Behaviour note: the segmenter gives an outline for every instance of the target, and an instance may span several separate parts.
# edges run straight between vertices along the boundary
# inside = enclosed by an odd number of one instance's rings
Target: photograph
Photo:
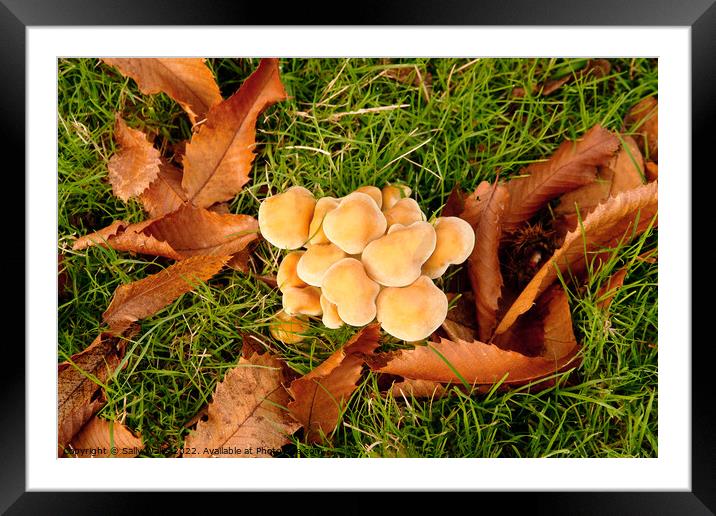
[[[595,57],[57,57],[57,457],[68,463],[71,458],[560,458],[659,458],[658,278],[658,57]]]

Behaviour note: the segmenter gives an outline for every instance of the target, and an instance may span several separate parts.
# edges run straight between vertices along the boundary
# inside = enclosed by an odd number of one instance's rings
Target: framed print
[[[116,6],[32,5],[6,1],[0,10],[3,33],[5,148],[24,161],[25,177],[8,187],[25,219],[25,245],[9,249],[11,278],[25,270],[25,354],[14,352],[5,390],[3,508],[18,514],[103,503],[131,513],[127,491],[346,491],[525,492],[514,500],[567,513],[577,504],[588,513],[643,511],[706,514],[714,510],[714,449],[704,346],[692,346],[691,243],[700,204],[692,200],[691,169],[704,156],[711,123],[715,8],[707,2],[615,10],[568,5],[520,21],[521,2],[452,11],[382,9],[379,26],[303,26],[279,13],[272,26],[248,26],[225,19],[236,7],[219,2],[209,10]],[[664,170],[658,180],[658,140]],[[196,456],[229,460],[185,461]]]

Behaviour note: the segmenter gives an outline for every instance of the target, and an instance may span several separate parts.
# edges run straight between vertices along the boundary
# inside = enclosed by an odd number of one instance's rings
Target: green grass
[[[317,196],[342,196],[362,185],[401,181],[409,184],[428,218],[438,214],[455,184],[472,190],[481,180],[508,179],[526,164],[549,156],[564,139],[578,136],[597,123],[618,131],[628,107],[657,91],[657,64],[650,59],[614,59],[608,77],[576,79],[548,98],[531,94],[512,100],[510,91],[570,72],[584,61],[569,59],[425,59],[393,60],[432,74],[429,100],[417,85],[401,83],[380,74],[388,65],[378,59],[281,59],[282,79],[291,98],[268,109],[258,120],[258,147],[250,182],[231,204],[231,212],[256,215],[261,198],[296,184],[308,187]],[[582,347],[580,368],[556,377],[554,386],[536,393],[531,387],[471,396],[455,388],[449,398],[420,400],[379,396],[376,374],[368,373],[351,399],[329,445],[307,445],[297,440],[284,451],[291,457],[657,457],[657,265],[636,259],[640,253],[658,248],[655,229],[615,251],[613,260],[591,273],[582,286],[568,286],[575,330]],[[115,111],[120,111],[130,125],[156,135],[155,145],[171,156],[171,146],[190,136],[190,123],[180,107],[165,95],[142,96],[133,82],[95,59],[59,60],[58,109],[58,234],[68,286],[59,298],[58,360],[88,347],[102,327],[102,316],[117,286],[162,270],[171,261],[95,248],[73,253],[72,238],[108,225],[114,220],[140,221],[145,217],[139,203],[115,198],[108,183],[106,165],[115,148],[111,137]],[[173,456],[189,432],[186,426],[210,398],[216,385],[237,362],[242,345],[241,332],[255,332],[299,374],[311,370],[355,332],[354,327],[328,330],[314,320],[307,341],[291,347],[271,339],[266,325],[282,303],[276,291],[257,280],[228,269],[194,293],[188,294],[141,324],[141,330],[128,345],[123,368],[109,382],[103,416],[121,419],[132,429],[141,432],[147,447],[141,456]],[[258,59],[213,59],[208,61],[226,98],[258,65]],[[626,281],[607,313],[597,308],[597,292],[611,273],[628,266]],[[282,253],[262,242],[253,258],[258,273],[274,274]],[[467,290],[453,267],[439,285]],[[409,107],[350,115],[346,112],[405,104]]]

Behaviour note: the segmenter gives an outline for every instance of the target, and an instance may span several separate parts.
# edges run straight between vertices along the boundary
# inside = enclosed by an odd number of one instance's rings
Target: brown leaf
[[[143,94],[153,94],[163,92],[180,104],[190,117],[191,123],[195,124],[206,116],[210,108],[222,101],[220,91],[212,73],[206,65],[203,58],[103,58],[104,62],[117,68],[122,74],[135,80]]]
[[[566,193],[560,198],[560,204],[555,207],[554,212],[555,216],[563,216],[562,231],[573,231],[578,225],[577,209],[582,218],[592,211],[601,203],[621,192],[639,187],[643,184],[644,170],[643,159],[636,143],[631,137],[627,136],[624,139],[625,146],[603,167],[599,168],[596,181]]]
[[[233,198],[248,180],[252,162],[255,156],[253,149],[255,142],[255,127],[258,116],[265,108],[274,103],[286,99],[286,93],[280,79],[277,59],[262,59],[258,68],[242,85],[234,95],[212,108],[207,117],[206,121],[193,136],[191,141],[186,147],[182,185],[190,201],[197,206],[204,207]]]
[[[88,348],[79,353],[72,355],[68,361],[58,364],[58,445],[60,450],[66,446],[74,436],[90,418],[104,404],[100,389],[102,384],[113,374],[123,357],[125,344],[123,340],[106,333],[101,333]]]
[[[380,333],[379,324],[372,324],[360,330],[346,344],[308,374],[292,382],[288,390],[294,400],[287,406],[294,418],[302,424],[305,429],[305,434],[307,442],[320,442],[323,436],[327,435],[335,429],[342,411],[355,388],[360,375],[364,361],[363,355],[372,354],[379,344]]]
[[[422,380],[406,379],[399,382],[395,382],[391,387],[390,392],[395,399],[400,399],[404,397],[408,399],[412,397],[417,398],[427,398],[438,399],[443,397],[449,393],[446,386],[438,382]]]
[[[462,383],[463,378],[468,385],[493,384],[506,377],[504,384],[510,385],[527,383],[555,373],[575,362],[576,349],[564,356],[556,359],[539,356],[529,357],[518,352],[504,350],[493,344],[487,344],[477,341],[469,342],[460,340],[456,341],[441,339],[439,343],[431,342],[423,346],[419,346],[412,350],[398,352],[391,356],[385,365],[381,364],[376,368],[378,372],[398,375],[405,378],[424,380],[443,383]]]
[[[625,127],[628,131],[636,133],[634,137],[641,150],[649,161],[658,162],[658,100],[654,97],[647,97],[632,107],[629,111],[624,120]]]
[[[459,216],[464,209],[465,195],[458,184],[453,189],[449,195],[445,205],[442,210],[441,216],[445,217],[454,216]]]
[[[117,114],[116,119],[114,137],[119,146],[118,152],[110,158],[108,165],[109,178],[114,194],[124,201],[141,194],[156,179],[159,172],[160,154],[147,139],[146,135],[141,131],[128,127],[122,118]]]
[[[69,456],[76,458],[127,458],[136,457],[144,447],[140,434],[136,436],[124,425],[116,421],[109,421],[95,416],[75,435],[69,446]]]
[[[645,173],[646,177],[649,182],[656,181],[658,178],[658,164],[649,160],[645,165]]]
[[[285,379],[281,362],[268,353],[262,355],[254,354],[247,358],[241,357],[237,366],[228,372],[222,382],[217,385],[212,401],[207,408],[208,420],[197,422],[197,429],[186,438],[184,449],[192,452],[183,454],[185,458],[219,457],[223,458],[268,457],[290,441],[287,437],[300,428],[300,424],[293,420],[285,407],[290,399],[284,385]]]
[[[564,193],[595,180],[597,168],[606,164],[619,147],[619,140],[614,134],[598,125],[592,128],[580,139],[575,142],[565,141],[547,161],[534,163],[525,168],[520,174],[528,177],[516,177],[506,183],[510,196],[509,205],[504,214],[503,227],[504,231],[512,231],[521,223],[531,218],[541,208],[551,200]]]
[[[159,168],[158,176],[140,196],[140,201],[147,212],[154,218],[160,217],[176,210],[186,201],[186,195],[181,186],[182,175],[182,171],[167,162],[162,162]]]
[[[610,276],[606,284],[601,287],[597,294],[597,301],[596,306],[600,309],[607,312],[617,292],[622,287],[628,271],[627,268],[620,269]]]
[[[609,61],[604,59],[590,60],[587,63],[584,68],[574,73],[570,73],[558,79],[546,81],[541,90],[542,95],[548,96],[561,88],[565,84],[572,81],[574,78],[581,79],[590,76],[594,76],[598,78],[607,76],[612,67]]]
[[[193,290],[199,282],[205,281],[220,271],[231,256],[196,256],[178,262],[161,272],[149,276],[141,280],[119,286],[116,290],[110,305],[103,314],[103,319],[113,332],[121,332],[134,322],[152,315],[171,303],[181,295]]]
[[[557,278],[568,270],[575,274],[579,274],[585,269],[587,260],[598,260],[609,252],[605,250],[627,242],[647,229],[657,214],[658,203],[657,182],[653,182],[635,189],[623,192],[601,204],[584,219],[582,226],[573,232],[568,233],[563,244],[535,275],[506,313],[495,331],[496,334],[504,333],[515,321],[519,315],[530,309],[535,299],[549,287]]]
[[[127,251],[171,258],[177,260],[199,255],[227,255],[237,253],[245,249],[248,244],[258,238],[258,221],[249,215],[219,214],[184,203],[177,211],[157,218],[134,224],[117,221],[107,228],[78,239],[73,246],[74,251],[94,245],[107,246],[120,251]]]
[[[468,260],[468,273],[474,294],[478,327],[478,336],[480,340],[488,341],[497,322],[498,302],[501,296],[503,282],[498,255],[498,251],[501,234],[501,219],[505,209],[509,202],[509,194],[507,188],[502,185],[495,185],[490,187],[490,193],[481,196],[485,206],[480,210],[480,215],[475,227],[475,246]]]

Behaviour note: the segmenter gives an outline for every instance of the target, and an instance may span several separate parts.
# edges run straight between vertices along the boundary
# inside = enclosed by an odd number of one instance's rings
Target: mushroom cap
[[[321,289],[311,286],[301,288],[297,287],[289,287],[284,289],[282,299],[283,309],[287,314],[292,315],[300,314],[305,315],[318,316],[322,315],[322,310],[320,302]]]
[[[385,233],[387,226],[385,217],[371,197],[367,194],[360,192],[353,192],[342,199],[337,207],[326,214],[323,224],[323,229],[329,240],[348,254],[360,254],[369,242],[378,238]]]
[[[309,285],[319,287],[322,285],[323,277],[330,266],[336,262],[346,257],[346,253],[333,243],[312,245],[303,254],[297,264],[296,272],[299,278]]]
[[[426,276],[420,276],[414,283],[405,287],[392,287],[384,288],[379,294],[376,302],[377,308],[377,318],[384,330],[389,334],[397,338],[410,342],[423,340],[435,331],[445,320],[448,309],[448,301],[446,295]]]
[[[426,260],[430,257],[436,247],[436,231],[430,223],[419,221],[406,226],[400,224],[392,225],[386,235],[369,243],[362,254],[362,262],[370,278],[382,285],[392,287],[402,287],[412,284],[421,274],[421,268]]]
[[[380,189],[374,186],[366,185],[367,186],[362,186],[354,191],[367,194],[374,200],[377,205],[379,209],[382,208],[382,193]]]
[[[323,294],[320,298],[320,303],[323,310],[323,314],[322,321],[325,326],[331,329],[336,329],[340,327],[344,324],[339,315],[337,310],[337,306],[329,301]]]
[[[393,207],[400,199],[409,197],[413,191],[408,186],[399,184],[393,185],[388,184],[382,188],[382,209],[385,211]]]
[[[472,253],[475,243],[475,232],[468,222],[458,217],[439,217],[435,223],[435,229],[437,240],[435,250],[422,267],[422,273],[432,279],[439,278],[447,269],[449,265],[463,263]]]
[[[345,258],[332,265],[324,275],[322,289],[323,295],[327,300],[336,305],[338,314],[341,320],[352,326],[363,326],[371,322],[376,317],[376,308],[375,301],[380,289],[379,285],[370,279],[366,273],[362,263],[354,258]]]
[[[279,290],[283,291],[285,289],[291,287],[305,287],[309,285],[300,279],[297,273],[297,265],[300,259],[306,251],[292,251],[285,256],[279,266],[276,279]]]
[[[427,219],[415,200],[411,198],[404,198],[399,200],[390,208],[384,211],[388,226],[389,227],[395,224],[401,224],[406,226],[418,221],[423,221]]]
[[[319,198],[316,203],[312,218],[309,227],[309,238],[308,242],[312,245],[317,244],[326,244],[330,243],[323,230],[322,225],[326,214],[336,208],[339,203],[339,199],[329,196]]]
[[[281,310],[275,316],[275,320],[270,323],[269,330],[272,336],[283,343],[290,344],[294,344],[303,341],[305,337],[301,334],[309,328],[308,324],[304,317],[290,315]]]
[[[304,245],[308,239],[310,226],[316,201],[312,193],[305,188],[296,186],[288,189],[282,193],[266,198],[259,207],[258,218],[259,229],[263,237],[274,246],[283,249],[297,249]]]

